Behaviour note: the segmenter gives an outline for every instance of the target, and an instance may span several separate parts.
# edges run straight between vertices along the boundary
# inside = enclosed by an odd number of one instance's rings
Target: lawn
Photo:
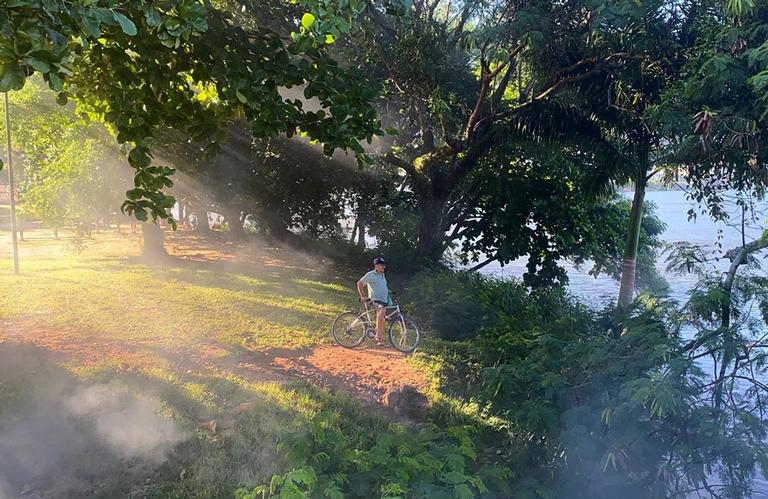
[[[204,340],[249,348],[281,347],[286,348],[309,347],[328,342],[329,325],[335,316],[352,303],[352,279],[334,278],[326,268],[324,274],[310,267],[311,260],[297,253],[258,245],[224,246],[222,254],[207,246],[198,247],[191,238],[175,237],[170,245],[185,257],[161,263],[144,262],[138,256],[139,248],[135,238],[101,235],[80,253],[68,250],[66,241],[34,240],[22,246],[22,276],[14,276],[5,254],[0,264],[0,285],[11,298],[0,311],[0,319],[40,327],[63,327],[80,336],[89,337],[98,329],[98,339],[137,344],[147,340],[165,345],[191,344]]]
[[[0,286],[6,297],[0,310],[0,454],[13,457],[0,464],[0,496],[58,497],[232,497],[236,487],[268,483],[271,476],[287,466],[277,446],[322,410],[343,414],[350,427],[365,432],[386,425],[385,417],[373,414],[348,396],[333,394],[270,369],[267,354],[274,349],[304,351],[329,342],[329,327],[334,316],[354,302],[351,281],[316,258],[261,243],[235,244],[200,239],[188,233],[174,234],[167,243],[174,257],[164,262],[148,262],[139,258],[140,240],[136,235],[100,234],[77,252],[70,239],[57,241],[42,231],[30,234],[21,247],[21,276],[13,275],[8,244],[0,247]],[[35,471],[23,463],[35,462]]]
[[[271,477],[302,465],[289,444],[311,437],[320,448],[312,457],[328,479],[362,491],[352,497],[390,493],[409,481],[460,493],[480,482],[464,474],[495,471],[500,458],[494,449],[496,421],[481,417],[479,408],[438,392],[439,343],[427,340],[423,348],[434,353],[406,357],[390,349],[343,349],[331,344],[330,327],[334,316],[356,304],[353,282],[365,269],[337,267],[320,256],[274,246],[256,239],[234,244],[217,235],[203,238],[185,230],[168,235],[166,245],[171,257],[150,262],[140,256],[140,234],[104,232],[80,243],[64,230],[59,241],[45,230],[34,230],[20,246],[21,275],[13,275],[9,239],[0,247],[0,286],[6,297],[0,310],[0,478],[0,498],[72,498],[81,497],[234,498],[236,490],[270,483]],[[432,409],[415,419],[403,407],[389,404],[388,394],[408,386],[427,396]],[[459,426],[472,425],[489,444],[476,453]],[[381,446],[390,447],[397,459],[381,459]],[[370,475],[373,461],[382,473]],[[435,456],[451,454],[454,458],[442,461]],[[401,424],[417,426],[404,433]]]

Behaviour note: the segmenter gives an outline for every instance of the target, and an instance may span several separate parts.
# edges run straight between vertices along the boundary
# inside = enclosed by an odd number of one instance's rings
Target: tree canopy
[[[342,67],[329,56],[326,46],[333,43],[332,32],[339,32],[335,17],[340,11],[324,9],[325,18],[304,13],[289,40],[267,27],[240,25],[230,11],[192,0],[170,0],[161,2],[117,1],[73,3],[61,0],[12,0],[0,8],[0,91],[19,90],[32,73],[41,73],[51,89],[59,93],[60,103],[74,97],[82,110],[110,124],[119,143],[130,145],[129,162],[136,170],[133,189],[129,190],[123,208],[141,219],[167,217],[174,200],[162,190],[172,185],[172,168],[152,164],[151,151],[157,131],[164,126],[186,132],[196,139],[211,141],[233,115],[245,118],[256,136],[291,135],[299,131],[323,143],[327,154],[338,148],[362,153],[358,139],[369,139],[379,131],[376,111],[369,105],[376,93],[363,75]],[[284,99],[280,92],[282,88],[301,87],[305,98],[318,100],[322,110],[306,111],[300,99]],[[343,12],[355,13],[349,5]]]

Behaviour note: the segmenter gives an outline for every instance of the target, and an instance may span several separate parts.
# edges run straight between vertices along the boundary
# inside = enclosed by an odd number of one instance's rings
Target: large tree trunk
[[[164,247],[164,232],[156,223],[146,222],[142,224],[143,248],[143,256],[150,257],[163,257],[168,255]]]
[[[233,210],[227,212],[226,217],[231,237],[235,239],[245,239],[245,233],[243,225],[243,220],[241,217],[241,210]]]
[[[432,262],[438,262],[443,254],[445,247],[445,232],[443,228],[443,220],[447,199],[430,194],[420,197],[419,202],[420,215],[418,240],[417,247],[417,254],[420,259]]]
[[[637,259],[646,188],[647,184],[647,156],[644,156],[642,165],[639,168],[635,183],[635,190],[630,214],[628,231],[623,260],[620,288],[618,302],[619,306],[628,305],[633,302],[636,279],[637,265]]]

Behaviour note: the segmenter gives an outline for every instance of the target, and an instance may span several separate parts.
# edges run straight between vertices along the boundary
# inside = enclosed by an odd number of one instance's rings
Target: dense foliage
[[[494,182],[500,164],[543,160],[566,146],[570,148],[570,159],[584,170],[616,161],[620,152],[608,142],[594,109],[605,104],[605,95],[581,90],[591,82],[604,82],[623,70],[646,74],[642,50],[651,42],[635,35],[634,23],[641,23],[655,7],[624,1],[612,6],[583,2],[567,2],[562,6],[548,2],[416,2],[404,11],[376,7],[370,9],[358,43],[347,43],[345,55],[381,80],[386,92],[381,105],[384,120],[398,135],[381,152],[380,159],[404,170],[417,217],[415,240],[419,257],[437,261],[449,245],[458,239],[472,215],[476,215],[477,177]],[[605,189],[610,178],[602,176],[593,185]],[[568,179],[567,164],[559,176]],[[541,145],[538,152],[527,146],[537,143]],[[526,197],[525,190],[516,192],[516,197]],[[531,241],[538,249],[541,241]]]
[[[592,274],[604,273],[620,278],[627,232],[630,225],[630,203],[620,195],[594,196],[588,189],[590,164],[576,152],[529,146],[523,150],[517,149],[493,156],[494,160],[481,165],[468,179],[474,201],[464,210],[462,226],[454,230],[461,239],[458,243],[464,262],[480,260],[484,256],[503,265],[519,258],[527,258],[527,271],[523,278],[528,285],[539,285],[568,281],[561,261],[568,260],[581,264],[592,261]],[[654,207],[650,206],[644,213],[639,244],[641,259],[638,286],[642,288],[661,286],[655,271],[655,253],[661,246],[660,235],[665,228],[655,215]]]
[[[409,497],[424,498],[443,497],[470,498],[493,491],[505,490],[505,479],[511,474],[507,468],[491,463],[476,463],[478,456],[471,436],[472,428],[454,427],[443,430],[429,424],[416,432],[396,424],[361,439],[354,429],[342,424],[335,414],[321,413],[306,427],[302,427],[286,445],[289,460],[299,467],[283,475],[276,475],[268,486],[261,486],[250,492],[243,490],[236,495],[240,499],[303,497]]]
[[[301,131],[322,142],[329,155],[337,147],[362,153],[359,140],[379,132],[376,113],[368,104],[376,94],[361,74],[342,69],[328,54],[325,46],[333,41],[317,29],[337,29],[334,17],[351,9],[327,10],[320,20],[310,13],[303,15],[293,37],[287,39],[265,26],[244,27],[228,12],[194,0],[171,0],[162,2],[126,1],[85,2],[14,0],[0,8],[0,91],[22,89],[29,74],[40,73],[62,102],[74,97],[85,111],[113,126],[119,143],[131,145],[128,161],[136,170],[133,189],[129,190],[123,209],[141,219],[167,217],[174,200],[162,191],[172,185],[170,168],[153,165],[151,151],[158,129],[170,126],[201,140],[211,141],[227,120],[240,115],[249,121],[254,135],[265,136]],[[306,98],[315,98],[327,111],[304,111],[301,99],[283,99],[280,88],[301,87]]]
[[[678,174],[695,189],[694,201],[706,203],[711,216],[720,219],[725,218],[723,188],[763,195],[765,190],[765,176],[762,170],[767,158],[764,145],[766,138],[766,92],[768,81],[768,47],[765,34],[768,30],[768,6],[765,2],[735,1],[713,3],[724,10],[724,17],[717,11],[699,18],[697,27],[698,35],[690,48],[679,80],[666,91],[663,102],[653,110],[650,116],[654,123],[659,123],[664,136],[669,140],[675,159],[686,166]]]
[[[759,345],[763,333],[737,325],[721,336],[719,312],[723,304],[722,283],[707,283],[681,311],[673,303],[643,295],[632,310],[619,315],[597,315],[557,290],[529,292],[514,282],[500,282],[469,275],[444,273],[423,280],[414,293],[429,285],[451,290],[468,290],[465,297],[452,302],[464,317],[449,316],[438,328],[458,319],[464,328],[475,328],[476,339],[471,343],[448,349],[447,386],[477,402],[487,414],[507,422],[508,445],[499,444],[515,473],[514,496],[534,496],[545,491],[552,497],[665,497],[697,491],[715,491],[719,497],[748,497],[754,477],[768,456],[765,442],[768,426],[764,416],[765,391],[759,380],[765,374],[764,353]],[[427,299],[419,304],[426,320],[448,311]],[[745,292],[753,297],[755,278],[749,278],[740,292],[733,294],[734,303],[741,302]],[[719,373],[707,374],[699,358],[712,355]],[[474,304],[461,309],[462,301],[471,295]],[[738,378],[753,380],[746,384],[732,383]]]
[[[121,219],[118,208],[123,199],[125,190],[132,185],[130,168],[114,143],[114,139],[103,126],[85,121],[77,117],[72,105],[64,107],[57,104],[54,95],[47,91],[39,79],[34,79],[21,91],[14,93],[11,103],[12,127],[18,191],[24,211],[25,218],[39,220],[52,227],[71,225],[87,230],[90,224],[101,220],[112,221]],[[0,125],[0,133],[4,134],[5,126],[4,120]]]

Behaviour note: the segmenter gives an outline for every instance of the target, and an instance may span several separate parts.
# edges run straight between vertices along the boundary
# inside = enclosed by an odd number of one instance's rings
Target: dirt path
[[[386,405],[387,396],[390,392],[410,386],[422,392],[429,386],[425,376],[408,363],[403,355],[390,349],[381,348],[373,349],[350,350],[334,346],[319,347],[304,355],[295,355],[275,356],[273,364],[292,376],[296,376],[333,391],[341,391],[349,393],[366,402],[375,402]]]
[[[127,371],[161,364],[178,373],[203,372],[234,374],[252,382],[276,382],[305,381],[326,389],[333,393],[341,392],[352,396],[368,406],[387,407],[389,393],[409,387],[423,393],[429,386],[425,375],[408,363],[405,355],[390,348],[381,347],[373,348],[346,349],[335,345],[296,350],[273,349],[265,351],[233,349],[230,345],[208,342],[192,345],[171,347],[147,342],[122,342],[98,338],[97,334],[84,336],[64,328],[54,329],[37,326],[27,322],[0,321],[0,343],[30,345],[66,356],[69,361],[82,367],[107,363]]]

